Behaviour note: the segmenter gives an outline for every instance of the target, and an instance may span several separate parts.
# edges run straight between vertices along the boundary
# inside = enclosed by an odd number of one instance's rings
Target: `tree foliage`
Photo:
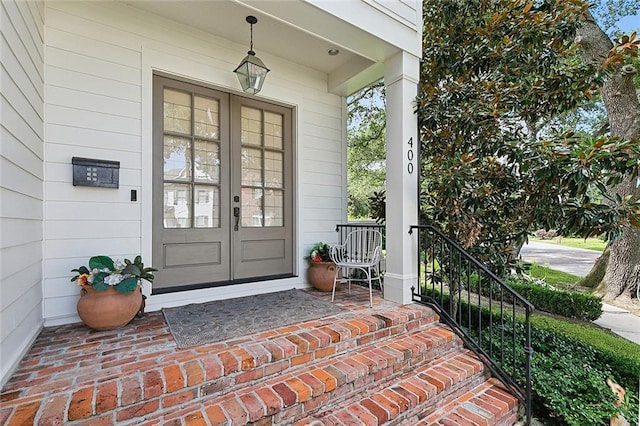
[[[422,146],[421,172],[425,214],[455,239],[499,273],[506,273],[516,260],[518,250],[533,225],[559,229],[561,233],[587,236],[605,233],[614,238],[624,225],[638,220],[639,204],[623,197],[609,194],[606,188],[618,184],[628,172],[637,177],[640,149],[636,141],[605,136],[590,137],[558,125],[553,120],[594,98],[607,76],[606,69],[582,60],[574,38],[581,19],[588,13],[588,5],[580,0],[531,2],[507,0],[424,0],[424,36],[420,94],[416,101]]]
[[[348,146],[347,157],[348,179],[348,212],[350,217],[361,218],[373,217],[368,201],[375,192],[384,190],[386,177],[385,158],[386,117],[385,108],[385,92],[383,82],[378,82],[357,93],[348,99],[348,125],[347,136]]]

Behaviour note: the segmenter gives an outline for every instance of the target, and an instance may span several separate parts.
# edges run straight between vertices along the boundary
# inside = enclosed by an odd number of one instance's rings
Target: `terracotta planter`
[[[317,290],[327,292],[332,291],[335,272],[336,270],[336,265],[332,262],[310,262],[307,276],[309,283],[313,285]],[[341,273],[340,271],[338,278],[339,280],[341,277]]]
[[[123,326],[129,323],[140,309],[142,302],[142,298],[141,287],[130,293],[124,294],[118,292],[112,288],[100,292],[95,290],[90,286],[83,286],[81,289],[81,297],[77,304],[77,312],[84,323],[90,328],[97,330],[112,330]]]

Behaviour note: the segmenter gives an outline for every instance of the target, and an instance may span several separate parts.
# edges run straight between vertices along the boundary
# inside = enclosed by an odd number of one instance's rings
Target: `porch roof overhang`
[[[337,95],[347,96],[383,77],[385,60],[404,50],[420,56],[420,37],[415,36],[421,32],[421,19],[396,15],[374,8],[360,0],[337,2],[322,0],[300,0],[278,1],[252,0],[199,0],[193,1],[157,0],[139,1],[125,1],[129,6],[141,9],[239,44],[249,46],[249,29],[245,21],[247,14],[258,17],[258,23],[254,29],[254,46],[258,56],[267,53],[326,74],[328,91]],[[334,57],[328,54],[329,49],[339,49],[340,53]],[[246,52],[238,51],[239,62]],[[378,33],[372,34],[372,28]]]

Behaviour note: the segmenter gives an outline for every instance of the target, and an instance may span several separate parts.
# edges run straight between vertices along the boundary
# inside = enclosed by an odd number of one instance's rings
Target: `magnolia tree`
[[[635,38],[635,33],[630,36],[620,36],[614,43],[598,25],[590,14],[585,14],[576,35],[575,42],[581,46],[585,61],[600,69],[608,70],[607,76],[602,87],[601,94],[607,113],[611,136],[638,143],[640,139],[640,104],[638,94],[634,85],[634,79],[638,72],[636,65],[639,42]],[[605,293],[607,299],[619,298],[629,299],[638,294],[640,285],[640,229],[637,218],[631,217],[622,229],[621,235],[611,241],[604,253],[585,280],[585,284],[596,287],[598,291]],[[607,192],[618,200],[623,199],[637,202],[640,198],[640,186],[637,173],[629,173],[623,180],[607,188]]]
[[[421,140],[422,213],[498,273],[505,274],[516,265],[519,249],[533,227],[556,228],[563,234],[595,235],[606,234],[612,242],[610,251],[620,244],[618,256],[634,268],[632,255],[622,257],[622,252],[640,251],[635,240],[640,223],[637,181],[640,153],[638,141],[638,98],[629,82],[635,70],[624,63],[638,51],[635,38],[623,38],[614,45],[592,20],[586,3],[579,1],[555,1],[533,2],[506,0],[425,0],[424,5],[424,37],[420,92],[416,102]],[[556,118],[597,97],[601,94],[605,103],[611,130],[589,137],[559,125]],[[626,274],[623,278],[614,277],[610,267],[606,276],[612,296],[629,293],[638,284]]]

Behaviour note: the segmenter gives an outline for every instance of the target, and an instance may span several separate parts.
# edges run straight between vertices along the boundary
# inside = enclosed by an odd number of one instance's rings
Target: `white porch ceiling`
[[[250,26],[245,20],[247,15],[257,16],[258,20],[253,29],[254,50],[257,56],[268,53],[327,74],[330,92],[347,95],[382,77],[382,62],[391,49],[388,44],[345,22],[305,2],[293,0],[198,0],[188,1],[166,0],[133,0],[126,4],[234,42],[243,45],[243,50],[238,52],[239,60],[245,55],[250,43]],[[337,48],[341,51],[337,56],[329,56],[328,50]]]

